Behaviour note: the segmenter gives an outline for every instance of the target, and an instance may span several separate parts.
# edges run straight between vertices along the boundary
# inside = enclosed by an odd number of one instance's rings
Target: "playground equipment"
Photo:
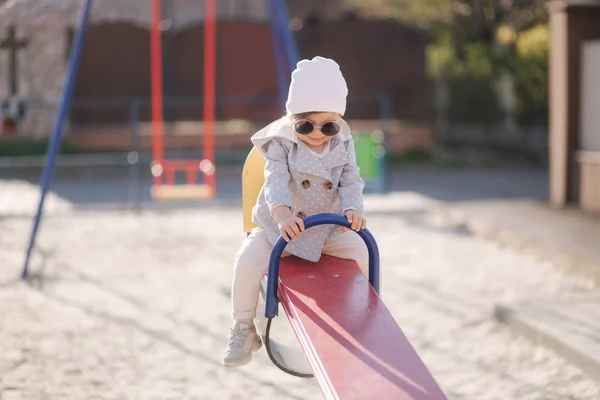
[[[214,197],[216,190],[214,150],[215,105],[216,85],[216,0],[205,0],[205,4],[204,83],[204,119],[203,123],[204,147],[203,152],[205,157],[201,160],[165,160],[163,138],[164,134],[162,64],[161,15],[161,0],[151,0],[151,61],[152,95],[152,158],[151,171],[153,178],[151,192],[154,199],[159,200],[190,199],[205,199]],[[186,171],[186,184],[175,184],[175,178],[177,171]],[[202,173],[204,177],[202,185],[197,183],[198,172]]]
[[[152,154],[153,158],[151,169],[153,178],[152,195],[155,200],[202,199],[213,198],[216,193],[215,160],[214,138],[215,132],[216,78],[216,0],[205,0],[204,87],[204,115],[203,126],[204,144],[202,160],[165,160],[163,137],[164,133],[163,112],[162,64],[162,47],[160,26],[161,22],[161,0],[152,0],[151,33],[152,109]],[[287,11],[283,0],[270,0],[271,30],[274,56],[277,68],[278,87],[281,104],[285,104],[287,79],[298,60],[297,50],[288,27]],[[184,171],[186,175],[186,184],[177,184],[175,178],[178,171]],[[197,184],[197,176],[199,172],[204,175],[203,183]]]
[[[205,199],[214,197],[216,193],[214,138],[216,98],[216,0],[205,0],[205,39],[204,110],[204,143],[202,160],[166,160],[164,152],[163,84],[162,79],[161,0],[150,0],[151,14],[151,56],[152,156],[151,171],[153,178],[151,193],[155,200],[194,199]],[[41,188],[39,201],[22,272],[22,279],[28,278],[30,260],[42,218],[46,194],[50,187],[57,153],[60,147],[64,124],[76,79],[85,36],[89,23],[93,0],[85,0],[81,9],[73,47],[70,55],[66,78],[48,151],[40,183]],[[284,0],[269,0],[273,51],[275,58],[278,80],[280,102],[284,111],[288,79],[299,58],[295,44],[288,26],[287,10]],[[186,175],[186,184],[176,184],[176,173],[183,171]],[[202,184],[197,183],[199,173],[203,174],[204,178]]]
[[[368,229],[357,232],[364,240],[369,252],[369,276],[367,281],[354,261],[323,255],[316,264],[293,256],[281,258],[287,243],[281,236],[275,243],[271,255],[267,278],[262,281],[257,310],[265,310],[263,315],[257,314],[256,324],[271,361],[280,369],[295,376],[316,379],[326,399],[344,399],[443,400],[447,399],[379,296],[380,279],[379,270],[379,251],[375,240]],[[254,147],[247,157],[242,175],[244,231],[248,234],[255,226],[251,220],[252,210],[264,181],[264,158]],[[305,230],[324,223],[351,227],[344,216],[336,214],[320,214],[304,218]],[[279,302],[286,313],[289,323],[277,318]]]
[[[41,190],[40,199],[31,234],[21,278],[26,279],[28,276],[28,271],[29,263],[34,246],[43,212],[43,208],[47,192],[49,188],[52,175],[54,169],[56,156],[59,149],[63,131],[63,127],[74,85],[76,77],[86,31],[88,24],[92,3],[92,0],[85,0],[80,13],[79,22],[79,27],[75,38],[74,51],[71,52],[65,86],[64,86],[56,121],[51,138],[44,168],[41,180]]]

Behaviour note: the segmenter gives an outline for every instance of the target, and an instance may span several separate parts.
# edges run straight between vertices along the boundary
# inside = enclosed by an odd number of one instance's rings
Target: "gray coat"
[[[289,119],[285,116],[257,132],[251,139],[255,147],[262,153],[266,160],[265,173],[265,181],[253,211],[252,221],[265,230],[269,242],[273,244],[280,235],[279,228],[272,215],[274,208],[280,205],[289,206],[294,214],[302,218],[321,213],[342,213],[351,208],[363,214],[363,205],[362,194],[364,182],[360,176],[356,161],[354,146],[349,126],[342,120],[342,131],[331,140],[329,153],[319,157],[309,150],[302,141],[298,140]],[[340,233],[339,226],[323,225],[308,229],[298,238],[291,241],[286,247],[286,251],[304,259],[315,262],[320,259],[323,244],[329,236]]]

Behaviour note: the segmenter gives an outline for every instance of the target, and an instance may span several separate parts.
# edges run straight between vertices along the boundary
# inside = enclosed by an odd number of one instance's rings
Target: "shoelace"
[[[245,338],[248,333],[250,329],[248,328],[240,328],[237,326],[233,327],[231,327],[230,330],[232,333],[229,343],[233,346],[238,347],[242,346],[245,340]]]

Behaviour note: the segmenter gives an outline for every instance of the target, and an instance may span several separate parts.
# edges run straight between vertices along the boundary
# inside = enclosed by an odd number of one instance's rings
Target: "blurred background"
[[[477,0],[381,0],[366,2],[349,0],[288,1],[288,25],[301,59],[322,55],[339,61],[350,87],[347,118],[356,133],[379,131],[384,135],[385,166],[372,174],[387,176],[384,190],[394,189],[393,169],[420,165],[448,167],[526,166],[539,172],[535,195],[560,206],[571,204],[593,211],[598,209],[597,165],[598,137],[594,110],[597,105],[595,64],[597,56],[596,2],[569,2]],[[150,6],[140,1],[97,1],[91,15],[62,140],[54,184],[54,191],[71,203],[141,204],[152,201],[149,195],[151,151]],[[0,174],[36,184],[56,117],[73,42],[79,2],[31,2],[4,0],[0,28],[4,33],[0,64],[3,122],[0,138]],[[215,161],[219,167],[220,197],[238,197],[228,178],[235,178],[250,147],[249,136],[282,114],[278,66],[281,62],[274,52],[269,0],[223,0],[218,3]],[[161,2],[162,69],[165,130],[164,150],[167,158],[202,158],[203,137],[204,49],[203,3],[190,0],[165,0]],[[554,80],[549,78],[551,37],[558,46]],[[89,190],[73,190],[67,182],[82,176],[90,184]],[[554,83],[554,135],[550,135],[549,97]],[[552,14],[559,20],[564,13],[570,19],[567,31],[557,22],[551,36]]]
[[[522,398],[519,393],[532,393],[530,399],[597,399],[600,392],[600,303],[597,290],[600,272],[600,0],[286,0],[282,23],[299,58],[330,57],[338,62],[350,88],[346,117],[355,135],[358,164],[367,183],[365,194],[377,236],[390,261],[415,267],[384,273],[384,281],[400,297],[387,300],[443,384],[459,398]],[[206,295],[219,304],[208,327],[226,326],[230,262],[241,236],[241,173],[254,133],[282,115],[289,74],[274,43],[286,35],[274,30],[273,0],[218,0],[216,14],[214,160],[217,191],[212,198],[157,200],[152,191],[157,177],[152,168],[157,143],[153,141],[151,0],[96,0],[93,4],[44,209],[49,218],[34,270],[56,263],[56,294],[81,283],[79,300],[99,310],[106,301],[86,296],[91,285],[132,304],[131,320],[148,311],[177,309],[184,300],[202,304]],[[68,73],[83,0],[0,0],[0,269],[19,271],[40,199],[40,184]],[[209,154],[205,106],[205,0],[161,0],[160,24],[164,119],[164,135],[160,149],[166,160],[202,160]],[[449,325],[456,336],[448,339],[449,349],[468,341],[473,345],[447,357],[458,364],[443,364],[440,348],[429,347]],[[200,294],[155,264],[175,259],[194,283],[206,285]],[[222,266],[220,275],[205,277],[197,266],[199,242],[204,244],[202,257]],[[208,375],[225,381],[214,354],[207,350]],[[204,344],[211,351],[221,345],[227,332],[225,327]],[[14,326],[14,338],[38,323],[20,329],[22,311],[4,326]],[[163,297],[141,312],[151,287]],[[472,357],[471,377],[464,378],[460,357]],[[62,259],[82,269],[62,282],[59,271],[70,274]],[[2,289],[0,296],[13,296],[16,311],[24,294]],[[530,296],[552,300],[523,304],[511,301]],[[280,394],[270,398],[316,398],[299,388],[297,397]],[[522,334],[543,348],[532,348],[517,339]],[[162,228],[174,238],[164,241],[153,236]],[[402,304],[413,301],[424,308],[413,313]],[[145,284],[131,284],[129,272],[146,279]],[[481,392],[473,392],[463,381],[480,382]],[[159,209],[170,209],[175,217],[147,213]],[[489,321],[508,324],[515,334],[504,331]],[[119,242],[117,253],[96,253]],[[215,398],[236,398],[236,388]],[[2,395],[2,351],[0,347],[0,399]],[[545,352],[549,348],[561,357],[560,363]],[[124,321],[104,310],[111,323]],[[98,234],[98,243],[79,239]],[[125,214],[92,214],[115,209]],[[222,207],[219,215],[212,214],[209,207]],[[196,311],[190,308],[185,318],[194,319]],[[181,321],[169,320],[176,333]],[[273,389],[268,376],[261,387]],[[173,179],[180,184],[187,178],[178,174]],[[122,224],[126,236],[113,231]],[[202,227],[207,219],[216,229]],[[570,300],[555,304],[566,293]],[[145,246],[147,253],[130,253]],[[458,268],[455,276],[444,267]],[[497,384],[489,394],[484,386]],[[394,221],[402,228],[387,228]]]
[[[387,168],[375,173],[391,175],[396,167],[421,165],[450,167],[525,166],[539,170],[538,196],[547,196],[544,182],[549,166],[549,10],[544,1],[420,1],[400,0],[362,2],[349,0],[301,1],[288,1],[289,24],[301,59],[321,55],[339,61],[350,89],[347,118],[355,132],[383,132]],[[72,203],[149,203],[151,132],[150,6],[142,1],[97,1],[92,12],[65,127],[53,185],[56,194]],[[77,21],[78,2],[52,3],[9,1],[4,4],[0,28],[3,32],[0,90],[4,100],[2,132],[0,138],[0,174],[36,184],[56,117]],[[250,135],[281,115],[277,69],[270,28],[270,6],[267,0],[223,0],[218,2],[217,55],[217,122],[215,144],[219,197],[238,197],[229,181],[238,177],[239,167],[250,147]],[[204,40],[203,3],[185,0],[163,0],[162,5],[163,84],[166,158],[201,158],[203,143]],[[394,180],[388,177],[385,190],[394,189]],[[82,178],[76,188],[67,182]]]
[[[540,172],[535,194],[557,206],[572,205],[593,211],[599,209],[596,180],[598,144],[596,102],[597,33],[595,2],[468,0],[381,0],[366,2],[349,0],[288,1],[287,24],[301,59],[321,55],[338,60],[350,86],[347,117],[356,133],[379,131],[384,135],[385,167],[376,173],[387,175],[386,191],[395,187],[389,176],[397,166],[419,165],[453,167],[525,166]],[[74,204],[140,204],[151,202],[148,191],[151,156],[151,95],[150,6],[142,2],[118,0],[94,4],[64,130],[54,183],[55,192]],[[0,29],[4,32],[0,64],[3,124],[0,134],[0,172],[5,179],[15,178],[36,184],[56,119],[74,37],[79,1],[60,2],[3,1]],[[238,196],[225,178],[235,177],[250,146],[250,135],[282,114],[278,65],[282,62],[274,52],[269,0],[221,0],[218,6],[215,161],[220,167],[216,177],[222,184],[218,196]],[[201,158],[203,143],[204,44],[203,3],[190,0],[165,0],[161,2],[162,71],[165,130],[164,150],[167,158]],[[67,181],[83,177],[93,183],[87,191],[72,190]],[[555,77],[550,79],[550,50],[552,39],[556,48]],[[560,22],[568,14],[568,29]],[[548,97],[553,91],[555,103]]]

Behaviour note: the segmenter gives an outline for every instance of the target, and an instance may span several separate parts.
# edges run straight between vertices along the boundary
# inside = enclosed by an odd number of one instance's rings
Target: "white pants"
[[[260,288],[260,281],[268,273],[268,265],[272,249],[271,245],[267,240],[265,232],[259,228],[255,228],[244,241],[241,248],[236,255],[232,288],[232,316],[234,320],[254,319]],[[337,257],[356,261],[363,274],[368,278],[368,251],[363,239],[355,232],[350,230],[346,232],[330,237],[325,243],[321,253]]]

